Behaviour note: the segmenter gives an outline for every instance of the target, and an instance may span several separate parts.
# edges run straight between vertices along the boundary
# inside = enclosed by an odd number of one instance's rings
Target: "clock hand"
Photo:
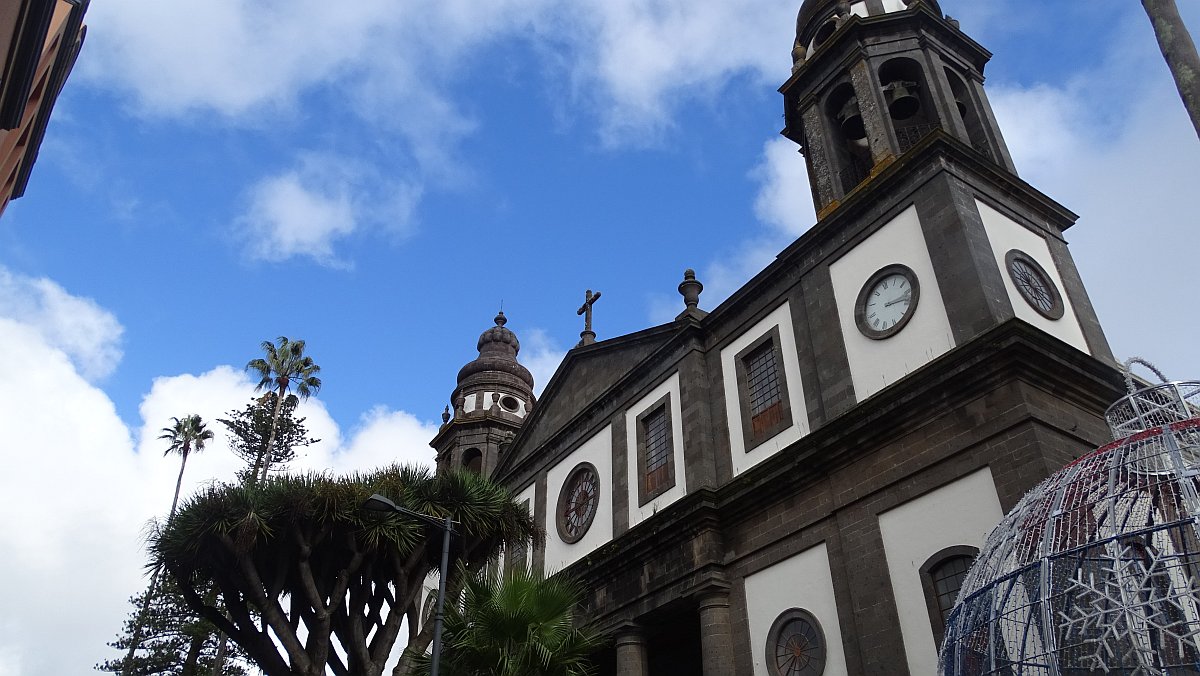
[[[911,300],[911,294],[906,294],[901,297],[891,301],[885,303],[885,307],[889,307],[897,303]]]

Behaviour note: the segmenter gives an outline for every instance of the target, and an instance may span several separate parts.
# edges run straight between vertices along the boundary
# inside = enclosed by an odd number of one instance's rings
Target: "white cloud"
[[[0,593],[6,598],[0,613],[0,651],[7,665],[17,664],[22,674],[53,674],[86,671],[102,654],[104,642],[112,639],[120,624],[126,599],[141,583],[140,534],[148,512],[130,437],[108,398],[79,375],[64,352],[49,345],[37,328],[0,318],[0,344],[5,345],[5,359],[0,360],[0,436],[8,450],[6,471],[0,474],[0,550],[6,552],[0,573]],[[71,636],[66,644],[55,637]]]
[[[764,143],[762,161],[750,173],[760,185],[754,203],[754,211],[762,227],[741,243],[728,255],[722,256],[705,265],[699,277],[705,286],[701,301],[704,309],[712,309],[773,261],[780,251],[810,228],[816,220],[804,158],[798,152],[797,146],[791,140],[775,138]]]
[[[309,152],[299,157],[294,167],[279,174],[262,179],[247,191],[247,210],[234,221],[235,236],[247,245],[247,253],[252,258],[275,262],[306,256],[321,264],[332,267],[344,267],[350,264],[336,256],[335,243],[367,227],[397,235],[405,235],[420,189],[399,181],[383,181],[364,167],[346,158]]]
[[[759,220],[775,228],[778,232],[792,238],[799,237],[815,223],[816,218],[810,190],[806,163],[796,144],[788,139],[776,138],[767,142],[763,149],[763,161],[751,174],[762,184],[754,203],[755,213]]]
[[[112,0],[89,7],[89,58],[80,61],[80,73],[90,81],[110,84],[133,93],[141,111],[168,116],[211,111],[231,117],[289,107],[303,90],[335,78],[370,50],[367,38],[373,26],[395,12],[396,5],[378,0],[364,0],[345,6],[311,0],[246,3],[235,0],[212,0],[190,8],[151,0]]]
[[[113,315],[99,306],[91,299],[72,295],[56,283],[46,278],[34,278],[16,274],[0,265],[0,317],[12,319],[34,328],[47,343],[63,351],[88,380],[97,380],[110,374],[120,361],[122,354],[120,346],[123,328]]]
[[[793,25],[779,18],[794,15],[794,3],[777,0],[751,0],[734,4],[723,0],[590,0],[571,6],[572,15],[560,24],[571,41],[570,69],[576,92],[600,108],[603,139],[611,144],[641,143],[652,139],[671,124],[672,113],[685,102],[715,98],[730,78],[746,74],[763,83],[787,77],[790,65],[788,50],[778,46],[792,44]]]
[[[319,445],[295,462],[296,469],[310,469],[319,470],[330,468],[339,473],[368,469],[394,463],[422,465],[433,468],[435,451],[428,445],[438,431],[438,426],[432,422],[422,421],[405,411],[391,411],[380,405],[364,414],[356,427],[352,430],[350,442],[343,448],[328,444]]]
[[[404,4],[367,0],[344,6],[313,0],[248,3],[214,0],[192,8],[149,0],[111,0],[90,8],[89,58],[79,64],[81,75],[92,83],[133,93],[139,113],[160,116],[184,116],[212,113],[258,125],[279,124],[279,114],[294,109],[301,95],[324,88],[347,93],[364,118],[385,122],[417,144],[432,130],[440,137],[469,132],[473,125],[446,94],[453,75],[461,69],[488,64],[489,47],[504,40],[523,39],[558,54],[576,94],[599,107],[605,134],[610,140],[639,139],[668,123],[673,99],[711,96],[732,76],[745,73],[772,78],[787,74],[787,53],[776,46],[790,44],[791,22],[778,20],[795,12],[791,2],[756,0],[734,5],[722,0],[590,0],[582,3],[524,0],[488,2],[416,0]]]
[[[87,382],[62,347],[54,344],[38,324],[0,317],[0,344],[5,345],[5,359],[0,360],[0,437],[9,451],[6,471],[0,474],[0,550],[6,552],[0,571],[0,674],[31,676],[88,672],[95,663],[118,655],[104,644],[115,637],[130,609],[127,599],[145,585],[143,537],[148,521],[167,512],[180,466],[179,456],[163,456],[164,442],[157,438],[172,417],[200,414],[217,435],[202,453],[190,455],[181,491],[184,497],[209,480],[230,478],[240,463],[228,450],[225,433],[216,418],[249,402],[254,386],[242,371],[222,365],[207,372],[156,378],[141,404],[142,428],[132,431],[123,424],[107,394]],[[375,409],[365,415],[346,441],[319,399],[301,403],[298,413],[321,442],[303,452],[293,469],[346,471],[370,468],[397,460],[429,463],[428,443],[437,428],[404,412]],[[91,309],[112,317],[92,304]]]
[[[559,366],[565,356],[567,350],[561,347],[545,330],[538,328],[533,328],[522,331],[523,341],[522,351],[519,361],[533,374],[535,386],[535,394],[539,396]]]
[[[1185,379],[1200,377],[1200,366],[1186,337],[1200,333],[1200,317],[1181,309],[1190,307],[1191,271],[1194,264],[1194,210],[1188,198],[1200,173],[1194,133],[1170,80],[1163,78],[1115,78],[1113,69],[1102,69],[1067,87],[1055,88],[1042,86],[1027,90],[1000,87],[990,96],[1022,177],[1080,215],[1079,223],[1065,234],[1112,349],[1119,360],[1138,355],[1158,364],[1170,378]],[[1098,110],[1112,102],[1103,92],[1115,88],[1125,92],[1121,99],[1129,104],[1117,113],[1120,125],[1114,131]],[[1143,74],[1154,64],[1143,61]]]

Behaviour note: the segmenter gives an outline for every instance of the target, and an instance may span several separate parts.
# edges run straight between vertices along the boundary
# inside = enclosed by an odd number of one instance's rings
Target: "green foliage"
[[[163,456],[175,453],[185,457],[192,451],[199,452],[204,448],[206,442],[214,436],[198,414],[192,414],[181,418],[172,417],[173,425],[161,429],[163,433],[158,438],[170,441],[168,448]]]
[[[215,676],[243,676],[247,673],[237,646],[230,643],[226,646],[227,654],[222,657],[219,674],[216,670],[221,637],[212,624],[202,619],[188,608],[177,586],[171,580],[163,578],[159,585],[129,599],[134,608],[125,623],[122,634],[108,645],[125,653],[130,648],[134,632],[140,632],[139,646],[131,657],[104,661],[94,667],[99,671],[125,674],[129,676],[208,674]],[[149,594],[151,603],[145,603]]]
[[[272,431],[273,417],[278,395],[274,392],[269,392],[255,399],[239,411],[229,411],[227,419],[218,419],[227,429],[231,437],[231,448],[246,464],[248,470],[264,456]],[[294,459],[296,447],[305,447],[320,440],[309,437],[304,418],[296,418],[294,414],[298,401],[297,397],[289,395],[284,398],[276,427],[273,448],[268,460],[272,466],[280,467]]]
[[[250,476],[250,483],[266,480],[271,463],[271,455],[267,452],[276,448],[275,439],[277,435],[281,411],[290,389],[294,386],[300,398],[305,399],[320,389],[322,382],[316,374],[320,372],[320,368],[311,357],[304,355],[305,344],[304,340],[290,341],[287,337],[280,336],[277,345],[265,340],[261,345],[265,357],[250,360],[245,368],[261,377],[255,390],[274,390],[277,396],[268,440],[254,463]]]
[[[227,633],[266,674],[324,674],[327,666],[336,674],[379,674],[399,632],[402,617],[412,609],[426,575],[437,566],[442,531],[403,514],[370,512],[360,508],[372,493],[381,493],[408,509],[457,521],[454,558],[475,566],[485,561],[502,545],[525,546],[538,535],[532,519],[504,487],[471,473],[432,474],[424,468],[394,466],[380,470],[337,478],[322,474],[285,475],[254,486],[215,484],[188,499],[165,528],[150,539],[151,554],[178,580],[189,606]],[[228,610],[228,618],[205,599],[202,590],[215,585]]]
[[[275,390],[280,393],[286,392],[294,385],[299,396],[305,399],[320,389],[322,382],[316,374],[321,371],[310,356],[304,356],[305,340],[290,341],[287,337],[280,336],[277,344],[264,340],[261,345],[265,357],[251,360],[245,367],[261,376],[255,390]]]
[[[213,432],[207,429],[200,416],[195,413],[181,418],[172,417],[173,425],[161,429],[163,433],[157,438],[169,441],[169,445],[163,456],[175,453],[181,456],[181,464],[174,495],[169,514],[173,516],[177,507],[182,480],[186,463],[190,453],[194,452],[198,453],[204,449],[206,442],[213,438]]]
[[[576,626],[575,612],[583,593],[575,583],[561,576],[544,579],[522,570],[502,574],[481,574],[465,580],[462,605],[446,604],[441,672],[447,676],[589,676],[596,671],[591,659],[604,642],[595,632]],[[429,658],[423,655],[418,668],[420,674],[429,674]]]

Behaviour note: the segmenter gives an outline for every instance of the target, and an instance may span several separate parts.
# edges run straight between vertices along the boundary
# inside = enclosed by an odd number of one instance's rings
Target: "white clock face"
[[[876,331],[885,331],[898,325],[912,307],[913,299],[913,289],[907,277],[903,273],[895,272],[882,277],[869,291],[863,309],[863,318],[867,326]]]

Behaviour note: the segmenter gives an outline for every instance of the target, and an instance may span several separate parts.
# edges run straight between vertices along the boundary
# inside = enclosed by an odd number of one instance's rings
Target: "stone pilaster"
[[[704,591],[698,598],[703,665],[703,676],[735,676],[729,595],[727,590]]]
[[[834,169],[831,158],[831,150],[828,146],[824,125],[819,107],[813,103],[804,109],[802,115],[805,137],[804,152],[808,163],[814,201],[818,214],[835,200],[834,187]]]

